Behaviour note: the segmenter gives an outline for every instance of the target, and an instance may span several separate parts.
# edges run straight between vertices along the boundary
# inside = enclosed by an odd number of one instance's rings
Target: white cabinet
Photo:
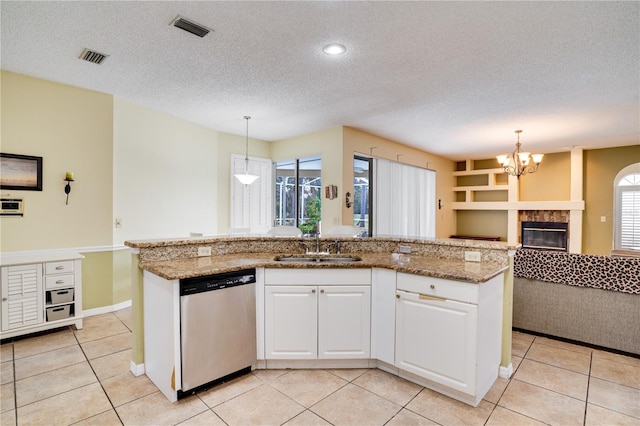
[[[43,322],[43,306],[42,267],[38,264],[2,267],[2,328],[2,332],[13,330],[27,326],[39,324]]]
[[[294,269],[266,269],[265,274],[265,359],[367,359],[370,355],[370,323],[371,275],[369,269],[353,270],[346,269],[326,270],[317,270],[312,273]]]
[[[371,358],[378,360],[393,366],[395,361],[395,338],[396,300],[395,296],[396,290],[396,272],[392,270],[380,268],[372,268],[372,289],[371,304],[372,308],[371,323]]]
[[[81,255],[70,252],[55,252],[51,253],[22,255],[2,254],[1,287],[2,302],[0,318],[1,338],[6,338],[63,326],[74,324],[78,329],[82,329],[82,292]]]
[[[265,286],[265,347],[267,359],[315,359],[317,355],[317,330],[318,326],[317,313],[317,286]]]
[[[402,371],[410,373],[425,380],[422,384],[467,403],[476,406],[497,378],[500,364],[501,344],[503,273],[483,284],[469,283],[397,273],[396,336],[396,366]]]

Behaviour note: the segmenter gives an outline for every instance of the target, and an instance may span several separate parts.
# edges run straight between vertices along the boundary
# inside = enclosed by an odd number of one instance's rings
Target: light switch
[[[606,216],[601,216],[600,220],[602,221],[600,222],[606,222]]]

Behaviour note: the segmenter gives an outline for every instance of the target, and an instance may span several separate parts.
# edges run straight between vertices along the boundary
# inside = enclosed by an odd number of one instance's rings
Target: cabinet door
[[[265,359],[317,359],[317,286],[265,286]]]
[[[3,331],[20,328],[20,327],[42,323],[44,318],[43,301],[42,272],[42,268],[41,264],[32,264],[19,266],[3,267],[1,272],[2,288],[2,320],[1,322]]]
[[[398,291],[396,314],[396,367],[468,394],[475,394],[477,327],[477,306],[471,304]]]
[[[318,306],[318,358],[327,359],[346,359],[350,358],[361,359],[370,357],[370,308],[371,290],[370,286],[319,286],[320,292]]]

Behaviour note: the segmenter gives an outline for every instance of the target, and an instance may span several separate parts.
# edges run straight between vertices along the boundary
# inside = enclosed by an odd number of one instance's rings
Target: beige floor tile
[[[113,314],[108,314],[85,318],[84,322],[84,326],[82,330],[76,330],[75,335],[78,342],[83,343],[123,333],[131,331]]]
[[[288,372],[288,370],[282,369],[262,369],[258,370],[254,370],[252,373],[257,377],[268,383],[273,381],[282,375]]]
[[[13,343],[7,343],[0,345],[0,362],[5,362],[13,360]]]
[[[103,356],[129,349],[132,347],[132,341],[133,337],[131,331],[87,342],[81,344],[82,349],[89,360]]]
[[[281,425],[294,417],[304,411],[304,407],[298,404],[272,387],[268,384],[264,384],[239,396],[221,404],[212,409],[225,423],[231,426],[262,425]]]
[[[77,341],[74,336],[73,332],[67,327],[42,335],[27,338],[14,342],[14,358],[17,359],[62,348],[68,346],[77,345]]]
[[[629,356],[623,355],[601,350],[593,350],[593,358],[599,358],[631,365],[636,366],[640,366],[640,358],[636,358]]]
[[[323,370],[292,370],[272,382],[272,386],[298,403],[308,408],[337,390],[349,382]]]
[[[5,384],[10,383],[14,381],[14,366],[12,361],[8,361],[0,364],[0,384]]]
[[[190,418],[179,424],[181,426],[225,426],[225,424],[210,408],[208,410],[195,416]]]
[[[110,404],[99,383],[95,383],[90,385],[59,394],[49,398],[18,408],[17,417],[18,424],[31,425],[56,425],[71,424],[83,420],[112,409]]]
[[[486,425],[489,426],[539,426],[546,424],[499,406],[497,406],[492,413]]]
[[[483,400],[476,408],[438,393],[428,389],[425,389],[408,404],[406,408],[426,418],[443,425],[481,425],[485,423],[489,417],[495,405]]]
[[[521,363],[523,359],[522,357],[517,357],[519,356],[512,355],[511,359],[513,368],[514,373],[515,372]]]
[[[589,355],[583,354],[577,352],[537,343],[535,341],[532,345],[525,358],[577,372],[583,374],[589,374],[591,358]]]
[[[372,369],[367,372],[356,379],[353,383],[390,401],[402,406],[405,405],[421,391],[423,387],[378,369]]]
[[[369,424],[384,424],[400,411],[402,407],[361,388],[353,384],[348,384],[312,407],[311,411],[333,424],[340,425]]]
[[[356,379],[369,370],[370,369],[328,369],[325,370],[341,378],[350,382]]]
[[[135,426],[148,425],[158,426],[165,425],[174,425],[193,417],[208,410],[205,404],[196,396],[191,396],[173,403],[168,400],[161,392],[157,392],[115,408],[124,425],[137,425]]]
[[[101,381],[101,382],[106,393],[114,407],[116,407],[156,392],[159,390],[145,374],[137,377],[129,372],[116,376]]]
[[[521,414],[549,424],[570,425],[582,425],[584,416],[585,403],[573,398],[514,379],[507,388],[498,405]]]
[[[96,376],[87,361],[41,374],[16,381],[16,398],[18,407],[22,407],[35,402],[97,382]]]
[[[196,395],[209,407],[214,407],[264,384],[264,381],[252,374],[247,374],[234,379],[232,381],[218,385],[208,390],[200,392]]]
[[[591,404],[587,404],[587,409],[585,422],[585,426],[621,425],[630,426],[640,426],[640,419],[632,417]]]
[[[12,382],[0,386],[0,412],[3,412],[15,409],[15,400],[14,383]]]
[[[523,334],[524,333],[512,332],[512,354],[523,358],[533,342],[534,336]]]
[[[122,351],[90,360],[91,365],[94,369],[95,373],[99,380],[104,380],[108,378],[120,375],[130,371],[130,365],[132,357],[132,349]]]
[[[119,418],[114,409],[109,410],[104,412],[96,415],[74,424],[73,426],[110,426],[123,425]]]
[[[619,384],[640,389],[640,365],[637,366],[613,361],[607,359],[594,357],[592,361],[591,370],[591,376]]]
[[[403,409],[398,413],[384,426],[435,426],[438,424],[434,422],[406,409]]]
[[[289,426],[330,426],[331,424],[320,417],[314,413],[308,410],[306,410],[292,419],[285,423],[284,425]]]
[[[515,331],[512,331],[512,339],[517,338],[520,340],[525,341],[529,341],[527,342],[532,343],[536,337],[535,335],[524,332],[517,331],[513,330]]]
[[[617,384],[593,377],[590,379],[588,402],[620,413],[640,419],[640,390],[626,386]]]
[[[562,341],[550,338],[542,337],[535,337],[535,343],[543,344],[584,354],[587,355],[591,355],[594,350],[588,347]]]
[[[566,395],[578,399],[582,401],[586,401],[589,376],[561,368],[527,359],[525,358],[513,378],[534,385]]]
[[[16,424],[16,414],[15,410],[11,410],[4,412],[0,413],[0,426],[15,426]]]
[[[495,404],[497,403],[504,392],[510,380],[498,377],[495,382],[484,397],[483,399],[488,402]]]
[[[78,345],[74,345],[43,353],[21,358],[15,360],[15,377],[17,381],[25,378],[86,361],[84,354]]]
[[[132,307],[128,307],[128,308],[121,309],[112,313],[119,319],[126,324],[127,322],[131,320],[133,315],[133,311]]]

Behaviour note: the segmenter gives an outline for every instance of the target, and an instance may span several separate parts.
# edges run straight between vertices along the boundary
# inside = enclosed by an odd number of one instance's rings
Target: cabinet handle
[[[430,289],[434,290],[435,289],[435,285],[433,284],[431,284],[430,287]]]
[[[1,299],[3,300],[1,301],[6,301],[9,299],[5,297]]]
[[[314,289],[312,289],[312,293],[314,293],[315,295],[316,291],[315,289]]]
[[[63,270],[64,268],[64,266],[58,266],[54,269],[59,270]]]
[[[64,282],[64,280],[58,280],[57,279],[56,284],[63,284]]]
[[[326,290],[322,289],[321,288],[320,293],[324,293],[325,291]]]
[[[398,294],[396,294],[396,298],[399,299],[400,299],[401,296]]]

